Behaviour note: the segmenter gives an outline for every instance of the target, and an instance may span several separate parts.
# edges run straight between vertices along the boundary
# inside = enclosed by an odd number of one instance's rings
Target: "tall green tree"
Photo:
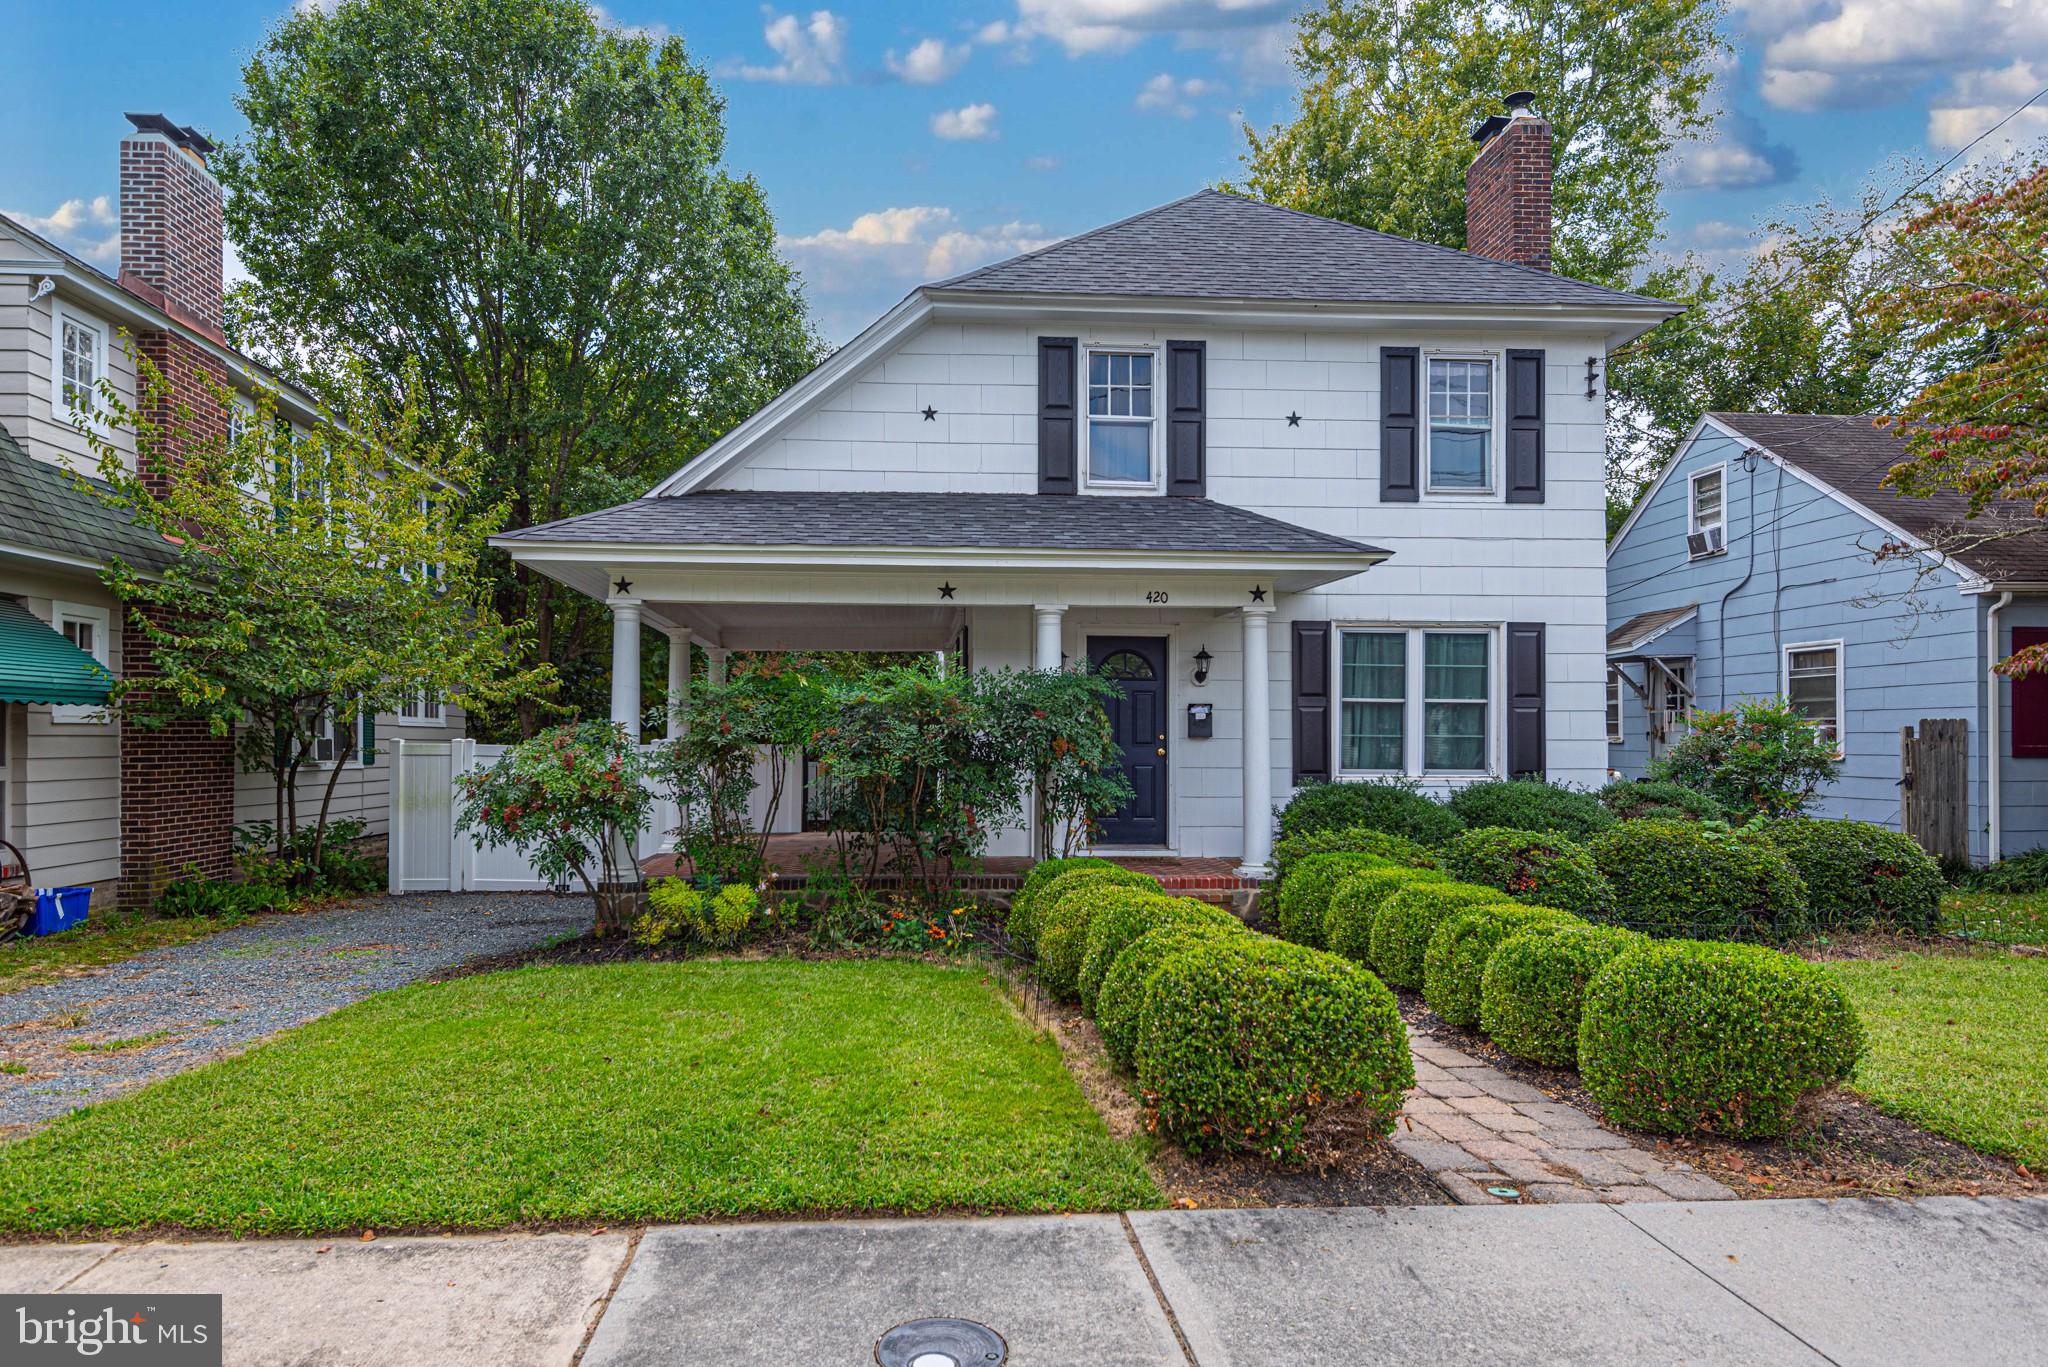
[[[1554,260],[1560,274],[1623,286],[1647,258],[1660,223],[1663,168],[1674,145],[1707,130],[1713,117],[1707,98],[1724,43],[1718,34],[1721,0],[1508,0],[1483,6],[1451,0],[1329,0],[1299,18],[1293,59],[1302,83],[1294,119],[1262,133],[1248,127],[1243,189],[1261,199],[1425,241],[1461,248],[1465,240],[1464,173],[1474,154],[1470,133],[1484,116],[1499,112],[1504,92],[1534,90],[1537,110],[1552,123],[1555,141]]]
[[[758,184],[723,168],[723,100],[681,42],[604,25],[583,0],[343,0],[332,8],[304,6],[278,24],[245,66],[238,106],[250,130],[218,159],[230,233],[252,278],[232,299],[238,340],[318,393],[335,361],[348,357],[369,374],[395,377],[415,362],[426,387],[425,418],[444,439],[460,434],[479,453],[478,490],[507,502],[511,526],[537,524],[630,498],[712,441],[813,365],[820,348],[792,272],[775,253],[772,218]],[[601,607],[493,556],[494,602],[501,616],[534,624],[527,660],[556,664],[572,701],[594,702],[610,625]],[[518,703],[516,729],[532,735],[546,710],[537,697]]]

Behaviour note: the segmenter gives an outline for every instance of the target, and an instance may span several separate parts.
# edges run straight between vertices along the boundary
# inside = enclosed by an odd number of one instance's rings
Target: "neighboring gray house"
[[[1900,440],[1865,417],[1714,413],[1702,418],[1611,543],[1608,553],[1608,732],[1612,771],[1640,778],[1649,760],[1681,732],[1692,708],[1722,709],[1743,698],[1784,696],[1840,739],[1843,769],[1818,811],[1900,827],[1901,729],[1928,719],[1962,719],[1969,735],[1967,824],[1972,858],[2017,854],[2048,842],[2048,680],[1996,680],[1990,666],[2017,648],[2048,639],[2048,535],[2031,533],[1944,557],[1931,544],[1949,545],[1965,511],[1961,497],[1904,498],[1881,486],[1883,477],[1905,455]],[[1886,545],[1910,550],[1878,561],[1873,554]]]
[[[1606,355],[1679,309],[1550,273],[1550,128],[1524,107],[1487,121],[1468,181],[1470,250],[1427,245],[1208,190],[1023,256],[927,285],[640,500],[495,539],[520,564],[608,603],[614,614],[613,717],[638,730],[639,623],[706,646],[715,671],[728,649],[945,649],[977,668],[1102,667],[1125,695],[1111,717],[1136,797],[1103,826],[1103,845],[1123,852],[1237,859],[1249,875],[1265,869],[1275,803],[1301,782],[1407,776],[1437,792],[1516,772],[1597,785],[1608,759],[1601,729]],[[1024,831],[998,834],[995,853],[1026,853]]]

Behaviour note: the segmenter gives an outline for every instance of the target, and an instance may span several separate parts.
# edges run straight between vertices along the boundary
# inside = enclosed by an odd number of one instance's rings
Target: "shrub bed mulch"
[[[1531,1064],[1509,1055],[1477,1031],[1451,1025],[1429,1009],[1419,993],[1396,989],[1405,1022],[1584,1112],[1643,1147],[1699,1169],[1747,1198],[1821,1197],[1866,1194],[1907,1197],[1938,1195],[2039,1195],[2044,1186],[2011,1161],[1987,1155],[1893,1117],[1844,1089],[1811,1095],[1802,1102],[1793,1134],[1780,1141],[1743,1141],[1711,1137],[1674,1137],[1629,1130],[1608,1123],[1574,1071]]]
[[[1370,1133],[1359,1117],[1340,1113],[1311,1124],[1300,1147],[1304,1162],[1291,1168],[1246,1153],[1193,1157],[1166,1140],[1153,1138],[1146,1166],[1171,1205],[1180,1208],[1367,1206],[1450,1204],[1451,1199],[1422,1166],[1394,1149],[1385,1137]],[[1094,1023],[1078,1007],[1054,1001],[1037,990],[1029,979],[1012,972],[1008,977],[1016,1006],[1027,1018],[1053,1036],[1072,1075],[1116,1139],[1147,1134],[1143,1106],[1109,1058]]]

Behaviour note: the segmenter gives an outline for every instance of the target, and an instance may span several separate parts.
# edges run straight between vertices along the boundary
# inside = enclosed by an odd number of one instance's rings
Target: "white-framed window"
[[[1494,486],[1495,416],[1498,408],[1495,391],[1496,366],[1492,357],[1447,355],[1428,358],[1426,486],[1433,493],[1490,493]]]
[[[74,403],[89,413],[99,408],[97,388],[107,369],[108,331],[104,324],[59,305],[52,310],[52,413],[59,421],[71,421]]]
[[[1665,718],[1684,724],[1689,718],[1693,709],[1692,661],[1688,660],[1664,660],[1657,678],[1662,686],[1662,710]]]
[[[1845,690],[1844,645],[1840,640],[1786,645],[1783,654],[1783,691],[1792,709],[1815,725],[1841,749]]]
[[[405,700],[400,709],[399,719],[409,725],[439,726],[445,724],[444,707],[440,698],[430,692],[423,692]]]
[[[1624,741],[1623,722],[1623,685],[1618,667],[1609,666],[1606,677],[1606,693],[1605,708],[1607,737],[1610,744],[1618,744]]]
[[[1496,629],[1446,625],[1421,627],[1363,627],[1342,629],[1336,667],[1339,704],[1339,771],[1352,774],[1405,774],[1418,777],[1480,775],[1492,768],[1499,724]]]
[[[1116,489],[1156,488],[1158,483],[1158,395],[1160,371],[1156,353],[1148,349],[1090,348],[1084,361],[1087,402],[1085,468],[1087,485]]]
[[[1689,479],[1688,546],[1690,558],[1696,559],[1723,553],[1727,549],[1726,500],[1727,468],[1724,464],[1694,472]]]
[[[359,761],[358,739],[361,735],[359,704],[344,702],[330,707],[312,720],[313,747],[307,758],[310,763],[318,765]]]
[[[52,627],[68,641],[111,672],[111,612],[105,608],[57,601],[52,605]],[[51,707],[51,722],[66,725],[104,724],[112,718],[105,708],[80,704],[59,704]]]

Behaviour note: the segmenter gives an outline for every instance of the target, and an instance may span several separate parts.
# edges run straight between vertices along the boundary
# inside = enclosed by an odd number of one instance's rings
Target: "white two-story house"
[[[705,646],[715,671],[730,650],[949,650],[975,668],[1105,669],[1126,696],[1112,717],[1136,796],[1102,831],[1116,851],[1234,859],[1257,873],[1269,855],[1274,804],[1301,783],[1403,775],[1436,790],[1513,773],[1596,786],[1605,775],[1604,380],[1608,352],[1676,312],[1676,306],[1550,273],[1550,129],[1521,99],[1482,127],[1469,181],[1469,250],[1431,246],[1208,190],[1031,253],[921,287],[817,369],[636,502],[498,537],[515,560],[611,604],[616,620],[613,715],[637,731],[640,625]],[[1009,832],[995,852],[1027,853],[1023,832]]]

